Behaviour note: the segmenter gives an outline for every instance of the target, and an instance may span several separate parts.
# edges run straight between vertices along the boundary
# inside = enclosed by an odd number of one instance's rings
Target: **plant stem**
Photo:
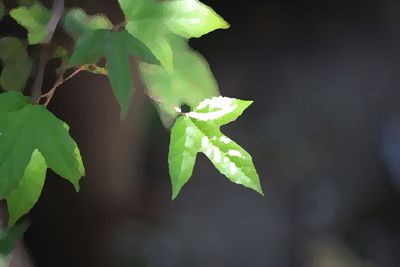
[[[39,60],[38,69],[34,83],[31,90],[31,98],[33,103],[38,103],[40,99],[41,95],[41,91],[43,83],[43,78],[45,73],[45,69],[48,61],[50,58],[50,54],[46,45],[45,45],[41,48]]]
[[[38,103],[41,98],[42,87],[43,85],[43,80],[46,66],[51,57],[51,47],[49,44],[53,37],[54,33],[61,18],[64,7],[64,0],[53,0],[52,15],[47,25],[48,31],[48,35],[42,46],[39,59],[39,65],[35,80],[31,90],[31,98],[33,103]]]
[[[43,105],[47,106],[51,100],[57,88],[62,85],[62,84],[75,76],[82,71],[85,70],[85,66],[82,66],[77,69],[71,74],[68,77],[64,78],[64,76],[65,72],[63,71],[58,78],[56,82],[50,90],[45,94],[40,97],[42,98],[46,98],[46,100]]]

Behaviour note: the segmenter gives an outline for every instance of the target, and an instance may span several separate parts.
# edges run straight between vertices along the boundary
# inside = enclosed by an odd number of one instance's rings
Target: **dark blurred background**
[[[136,94],[128,118],[120,124],[118,107],[105,78],[84,73],[59,88],[49,108],[69,124],[83,154],[87,175],[81,182],[81,192],[77,194],[67,182],[50,172],[41,198],[29,217],[32,223],[25,237],[26,245],[37,266],[188,267],[206,266],[331,267],[400,267],[400,0],[323,0],[315,1],[266,0],[262,1],[205,1],[232,24],[229,30],[215,32],[190,43],[207,58],[219,84],[222,95],[255,100],[253,106],[237,121],[222,130],[250,152],[258,169],[266,197],[261,197],[256,193],[231,183],[216,171],[204,156],[199,157],[191,181],[185,186],[177,200],[172,201],[167,162],[169,131],[163,127],[151,102],[141,93]],[[67,5],[84,7],[89,13],[105,12],[116,24],[123,19],[116,1],[68,1]],[[50,87],[54,80],[50,63],[46,86]],[[21,28],[5,28],[1,32],[21,34]]]

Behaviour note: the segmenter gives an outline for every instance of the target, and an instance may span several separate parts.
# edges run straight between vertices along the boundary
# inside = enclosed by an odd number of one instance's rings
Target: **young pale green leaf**
[[[201,139],[203,135],[195,125],[191,122],[189,118],[183,117],[179,117],[171,130],[171,140],[169,148],[168,162],[172,185],[172,199],[176,198],[183,185],[188,181],[192,174],[196,159],[196,156],[201,147]]]
[[[180,38],[174,38],[172,42],[174,49],[174,60],[175,66],[173,72],[170,73],[160,66],[147,64],[144,63],[140,64],[141,75],[144,82],[150,95],[163,100],[159,105],[163,116],[167,117],[174,117],[176,114],[176,108],[184,104],[194,107],[201,101],[207,98],[218,95],[218,86],[206,60],[198,53],[189,48],[186,42]]]
[[[19,91],[23,90],[28,79],[29,78],[32,66],[32,62],[28,54],[24,45],[19,39],[12,37],[5,37],[0,39],[0,59],[3,65],[3,69],[0,78],[0,85],[4,90],[11,91]]]
[[[9,212],[9,218],[8,225],[9,227],[14,225],[20,217],[29,212],[38,200],[44,185],[47,167],[46,162],[44,158],[38,150],[34,150],[31,158],[29,163],[26,168],[23,176],[16,189],[13,190],[7,197],[7,204]]]
[[[7,256],[11,253],[15,246],[15,242],[24,235],[25,232],[29,226],[29,224],[27,223],[22,223],[22,224],[11,227],[5,229],[0,232],[0,257],[3,256]]]
[[[182,36],[188,39],[192,37],[198,37],[219,28],[227,28],[228,24],[209,7],[195,0],[162,1],[160,4],[153,0],[119,0],[119,3],[124,13],[127,20],[126,30],[136,38],[143,42],[147,46],[168,72],[172,72],[174,66],[172,49],[172,45],[168,37],[171,32]]]
[[[33,5],[29,7],[23,6],[13,9],[10,12],[11,17],[28,30],[28,38],[30,44],[36,44],[41,43],[46,41],[49,31],[47,25],[51,17],[51,13],[47,8],[42,5],[40,1],[36,1]]]
[[[161,3],[167,14],[170,14],[165,21],[166,24],[171,31],[176,34],[186,38],[199,37],[217,29],[225,29],[229,28],[229,24],[213,10],[213,9],[197,0],[177,0],[173,1],[166,1]]]
[[[231,98],[219,96],[220,97],[215,97],[202,101],[193,111],[188,113],[187,116],[194,119],[211,123],[221,126],[231,122],[237,119],[243,112],[246,109],[254,102],[252,101],[247,101]]]
[[[222,116],[221,115],[217,121],[212,114],[214,110],[210,108],[210,119],[198,119],[190,117],[189,113],[183,115],[183,117],[178,118],[172,130],[171,135],[169,158],[169,165],[173,191],[173,198],[175,198],[182,187],[189,179],[192,173],[197,152],[201,152],[205,154],[219,171],[234,183],[242,185],[263,194],[259,178],[250,154],[237,144],[220,132],[220,126],[238,117],[243,110],[234,109]],[[204,109],[204,102],[226,101],[222,98],[213,98],[202,102],[196,109],[205,111],[202,114],[207,114]],[[222,104],[216,106],[226,106]]]
[[[172,48],[166,37],[166,28],[162,21],[162,17],[156,17],[154,18],[144,19],[140,19],[133,21],[129,21],[126,26],[126,30],[133,36],[145,44],[151,52],[157,59],[170,73],[173,69],[173,59]]]
[[[3,17],[5,12],[5,8],[4,4],[2,0],[0,0],[0,21]]]
[[[106,29],[111,30],[113,27],[113,25],[107,17],[103,14],[99,14],[91,16],[87,15],[85,11],[79,8],[72,8],[67,11],[65,16],[63,25],[66,32],[70,34],[74,38],[78,38],[82,36],[85,32],[93,30]]]
[[[106,58],[109,79],[114,93],[121,107],[121,117],[124,117],[127,113],[131,99],[134,90],[134,86],[132,78],[132,72],[128,56],[133,55],[146,62],[154,63],[158,63],[158,61],[144,44],[125,31],[116,32],[107,30],[96,30],[85,33],[79,41],[70,59],[69,64],[70,67],[93,63],[95,63],[102,57]]]
[[[84,170],[81,156],[76,144],[69,134],[68,129],[62,121],[57,118],[43,106],[33,105],[29,104],[20,109],[0,114],[0,199],[4,199],[9,193],[17,187],[31,158],[33,151],[37,149],[42,154],[46,161],[47,166],[55,172],[69,181],[74,185],[76,190],[79,190],[79,178],[84,175]],[[0,98],[10,98],[9,93],[2,93]],[[22,101],[26,97],[20,95]]]

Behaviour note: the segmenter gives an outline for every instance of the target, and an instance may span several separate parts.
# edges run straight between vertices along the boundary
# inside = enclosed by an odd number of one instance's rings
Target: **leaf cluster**
[[[183,186],[191,177],[198,152],[205,154],[219,171],[233,182],[255,190],[262,194],[260,182],[251,157],[244,149],[221,132],[220,127],[237,119],[252,102],[219,96],[218,85],[206,60],[189,46],[188,39],[197,38],[218,29],[227,29],[230,25],[210,7],[197,0],[171,0],[167,1],[145,0],[117,0],[125,18],[121,23],[115,25],[103,14],[88,14],[80,8],[64,9],[64,1],[54,0],[52,8],[48,8],[38,0],[20,0],[17,7],[7,9],[2,0],[0,0],[0,20],[5,16],[10,16],[20,25],[26,29],[27,34],[26,41],[13,36],[0,37],[0,60],[2,65],[0,77],[0,135],[0,198],[7,201],[9,213],[8,227],[12,227],[20,217],[27,213],[38,200],[45,182],[47,168],[70,181],[78,191],[80,178],[85,174],[82,159],[77,145],[69,134],[69,127],[46,108],[58,88],[65,82],[83,71],[106,76],[121,110],[121,119],[126,118],[134,92],[138,87],[137,80],[144,84],[146,94],[154,101],[165,124],[175,120],[172,128],[168,159],[172,186],[172,198],[176,197]],[[47,93],[42,90],[43,73],[49,60],[57,57],[61,64],[55,71],[58,77],[53,87]],[[73,49],[54,38],[54,31],[67,35],[74,44]],[[34,81],[31,91],[27,94],[26,85],[33,76]],[[191,112],[182,113],[180,107],[185,104],[191,107]],[[28,45],[38,49],[28,50]],[[41,50],[37,55],[30,52]]]

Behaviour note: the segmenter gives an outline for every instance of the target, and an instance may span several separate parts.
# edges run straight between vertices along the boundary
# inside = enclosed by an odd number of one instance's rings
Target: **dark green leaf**
[[[79,40],[73,52],[69,62],[69,67],[78,66],[86,64],[92,64],[97,62],[100,58],[104,56],[104,51],[108,44],[110,39],[111,32],[107,30],[98,30],[94,31],[89,31],[82,36]]]
[[[33,105],[29,104],[20,109],[5,113],[0,114],[0,199],[4,199],[9,193],[17,187],[24,174],[26,168],[31,158],[33,151],[38,149],[45,159],[47,164],[53,171],[71,182],[78,191],[79,187],[79,178],[84,175],[84,170],[82,161],[79,150],[76,144],[69,134],[67,125],[58,119],[43,106]],[[0,95],[0,99],[15,97],[15,93],[4,93]],[[25,97],[20,95],[22,102]]]
[[[128,111],[134,89],[132,77],[132,72],[128,56],[133,55],[142,60],[153,63],[159,62],[144,45],[125,31],[117,32],[106,30],[97,30],[85,33],[78,43],[71,57],[69,64],[70,67],[93,63],[95,63],[102,57],[106,57],[107,66],[109,79],[114,93],[121,107],[121,117],[124,117]]]
[[[21,109],[30,103],[30,102],[29,98],[22,95],[18,92],[7,92],[9,93],[4,93],[0,94],[0,118],[10,112],[19,110]]]
[[[127,36],[125,32],[115,32],[111,42],[110,43],[105,52],[106,53],[108,73],[110,82],[114,93],[120,105],[121,109],[121,117],[125,117],[128,111],[132,96],[134,88],[132,78],[132,73],[126,46],[126,36]]]
[[[13,227],[2,230],[1,229],[0,236],[0,256],[8,256],[12,251],[14,249],[15,243],[18,239],[22,237],[29,226],[29,224],[28,223],[24,223],[22,224],[13,226]]]
[[[18,39],[13,37],[7,37],[0,39],[0,59],[3,65],[3,69],[0,78],[0,86],[4,89],[8,91],[18,91],[23,90],[28,79],[29,78],[32,66],[32,62],[27,52],[25,47],[22,42]]]

